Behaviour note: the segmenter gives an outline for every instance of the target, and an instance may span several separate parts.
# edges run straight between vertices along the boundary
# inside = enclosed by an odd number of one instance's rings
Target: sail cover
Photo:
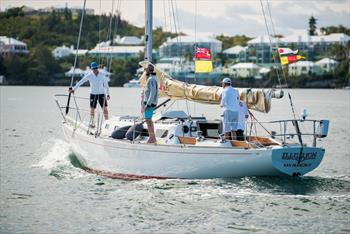
[[[170,98],[174,100],[179,100],[184,99],[196,102],[208,104],[220,104],[221,96],[223,89],[222,87],[214,86],[206,86],[202,85],[190,84],[173,79],[169,75],[158,68],[154,66],[158,82],[159,97],[165,97]],[[268,113],[271,108],[271,98],[283,98],[283,91],[279,90],[279,91],[268,89],[258,89],[236,88],[240,94],[240,99],[246,103],[249,109],[255,110],[261,112]],[[145,71],[140,78],[140,83],[142,87],[145,87],[147,79]],[[150,62],[148,61],[143,61],[138,63],[145,69]]]

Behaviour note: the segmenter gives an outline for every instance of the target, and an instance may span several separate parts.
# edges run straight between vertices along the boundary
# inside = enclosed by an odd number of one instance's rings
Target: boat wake
[[[37,163],[31,167],[41,168],[49,171],[49,175],[53,176],[59,179],[72,179],[84,177],[91,175],[80,168],[81,167],[76,158],[73,152],[71,151],[68,143],[60,139],[54,138],[56,139],[51,139],[43,143],[40,150],[41,154],[41,160]]]

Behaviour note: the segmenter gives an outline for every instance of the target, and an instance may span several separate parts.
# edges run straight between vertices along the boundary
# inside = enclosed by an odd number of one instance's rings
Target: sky
[[[169,31],[175,32],[175,28],[189,35],[206,36],[220,35],[223,34],[228,36],[239,35],[245,35],[251,37],[267,34],[266,23],[265,25],[263,10],[264,9],[268,27],[271,34],[294,35],[302,35],[307,33],[308,23],[309,17],[314,16],[317,20],[317,27],[333,26],[342,25],[350,28],[350,0],[250,0],[154,0],[154,26],[160,26]],[[91,0],[87,0],[86,8],[93,8],[96,14],[111,12],[113,1],[115,1],[115,6],[120,2],[120,7],[121,17],[126,20],[135,25],[140,26],[144,26],[144,0]],[[64,7],[67,3],[69,7],[77,7],[82,8],[84,0],[0,0],[0,8],[2,11],[10,7],[16,7],[24,5],[37,9],[51,6],[58,7]],[[174,25],[174,13],[175,11],[176,27]],[[271,13],[271,19],[269,13],[269,8]]]

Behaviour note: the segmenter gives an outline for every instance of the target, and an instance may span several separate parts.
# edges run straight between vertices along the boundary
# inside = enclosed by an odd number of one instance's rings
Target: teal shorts
[[[146,107],[144,114],[144,118],[147,119],[152,119],[154,108],[155,107]]]

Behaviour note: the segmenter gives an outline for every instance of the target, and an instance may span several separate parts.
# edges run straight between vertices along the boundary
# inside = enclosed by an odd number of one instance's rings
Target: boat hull
[[[213,147],[195,147],[180,145],[173,145],[133,144],[128,141],[109,138],[96,138],[78,129],[73,134],[72,129],[68,124],[64,124],[63,128],[67,139],[70,143],[72,150],[82,165],[90,171],[112,177],[157,178],[179,178],[198,179],[223,178],[249,176],[267,176],[282,175],[282,173],[275,169],[271,162],[271,154],[272,150],[254,150]]]

